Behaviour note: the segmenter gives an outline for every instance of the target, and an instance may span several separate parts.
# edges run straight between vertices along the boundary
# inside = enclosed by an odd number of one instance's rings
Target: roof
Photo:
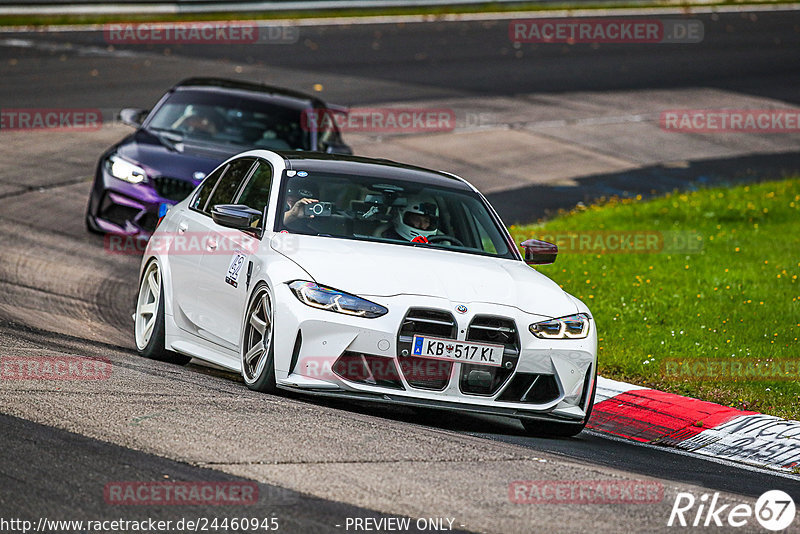
[[[282,97],[302,101],[305,105],[302,107],[326,107],[325,102],[317,97],[301,92],[285,88],[250,82],[233,80],[220,78],[208,78],[196,77],[186,79],[176,84],[173,88],[175,90],[188,89],[217,89],[228,90],[225,92],[240,92],[258,95]]]
[[[454,175],[417,166],[399,163],[391,160],[336,154],[330,154],[318,152],[282,151],[277,153],[286,161],[287,169],[302,170],[314,172],[325,172],[341,174],[356,174],[373,176],[382,178],[402,180],[449,188],[461,189],[465,191],[473,191],[466,181]]]

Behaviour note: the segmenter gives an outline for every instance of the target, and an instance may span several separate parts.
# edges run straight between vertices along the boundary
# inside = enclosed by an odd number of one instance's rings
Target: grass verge
[[[421,15],[434,17],[448,15],[486,13],[514,13],[574,10],[606,10],[640,8],[676,7],[681,8],[725,6],[747,6],[793,4],[798,0],[713,0],[694,2],[690,0],[597,0],[579,4],[570,1],[544,3],[538,2],[502,3],[490,2],[475,4],[458,4],[456,0],[452,5],[438,6],[402,6],[386,8],[285,10],[261,11],[234,11],[172,14],[164,13],[88,14],[29,14],[0,16],[0,26],[35,26],[114,23],[121,22],[167,22],[265,20],[372,16],[406,16]]]
[[[599,372],[604,376],[735,407],[800,420],[800,191],[800,179],[790,180],[672,194],[648,201],[613,199],[563,214],[543,224],[510,227],[517,243],[532,236],[562,241],[556,264],[538,268],[569,292],[585,301],[592,311],[599,329]],[[619,250],[621,240],[628,242],[628,250]]]

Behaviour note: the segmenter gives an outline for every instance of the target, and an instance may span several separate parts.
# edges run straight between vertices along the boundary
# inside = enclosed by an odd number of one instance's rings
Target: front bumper
[[[97,173],[90,203],[88,214],[96,230],[107,233],[149,237],[156,227],[160,205],[164,203],[173,205],[189,195],[196,185],[195,182],[160,176],[138,184],[132,184],[111,176],[102,164]]]
[[[312,308],[300,303],[285,285],[277,288],[276,331],[276,376],[279,387],[323,395],[345,397],[360,400],[432,407],[526,418],[568,421],[584,421],[596,372],[596,331],[593,323],[586,339],[545,340],[534,337],[528,330],[528,325],[551,317],[526,313],[512,307],[487,303],[464,303],[423,296],[364,297],[387,307],[390,313],[377,319],[364,319]],[[504,344],[505,350],[501,367],[417,358],[408,353],[412,334],[468,341]],[[456,311],[458,305],[466,305],[468,311],[462,314]],[[442,324],[447,315],[453,320],[451,325]]]

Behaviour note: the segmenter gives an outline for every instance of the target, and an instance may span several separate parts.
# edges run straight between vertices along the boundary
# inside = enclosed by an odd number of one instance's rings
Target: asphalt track
[[[574,439],[552,440],[527,437],[516,422],[484,417],[446,416],[435,412],[361,406],[289,396],[258,395],[246,390],[235,376],[195,365],[179,369],[135,356],[130,322],[139,258],[106,254],[101,239],[86,234],[82,221],[91,170],[98,153],[122,134],[120,129],[64,137],[55,133],[4,132],[0,171],[0,355],[79,355],[112,360],[113,372],[108,382],[1,382],[2,430],[0,434],[0,517],[76,519],[241,515],[241,510],[221,507],[114,507],[103,502],[102,489],[111,480],[257,480],[262,498],[246,515],[278,515],[286,532],[339,531],[346,517],[453,517],[457,529],[492,532],[652,531],[664,531],[676,491],[720,491],[728,501],[751,501],[767,489],[784,489],[800,502],[799,480],[609,439],[587,432]],[[263,49],[199,46],[152,47],[147,50],[109,50],[98,33],[0,35],[30,40],[33,46],[0,46],[0,100],[3,108],[150,106],[171,83],[190,75],[213,75],[257,79],[307,90],[320,82],[327,98],[338,103],[359,104],[440,97],[656,87],[712,86],[798,103],[800,18],[795,12],[705,16],[706,40],[694,46],[511,46],[501,22],[443,23],[305,28],[298,46],[266,45]],[[519,505],[508,502],[508,485],[512,480],[655,480],[665,485],[665,500],[651,505]],[[554,197],[553,206],[569,207],[573,199]]]

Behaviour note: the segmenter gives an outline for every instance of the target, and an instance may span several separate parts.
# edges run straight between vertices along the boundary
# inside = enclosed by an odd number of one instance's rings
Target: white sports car
[[[135,316],[135,341],[142,356],[184,364],[194,357],[240,373],[249,389],[268,392],[281,388],[311,394],[514,417],[534,434],[575,435],[583,429],[592,409],[596,380],[596,327],[587,306],[528,265],[555,261],[556,246],[532,239],[523,243],[524,259],[494,209],[472,185],[457,176],[382,160],[302,152],[280,153],[255,149],[229,159],[209,175],[189,197],[169,210],[160,222],[143,255]]]

